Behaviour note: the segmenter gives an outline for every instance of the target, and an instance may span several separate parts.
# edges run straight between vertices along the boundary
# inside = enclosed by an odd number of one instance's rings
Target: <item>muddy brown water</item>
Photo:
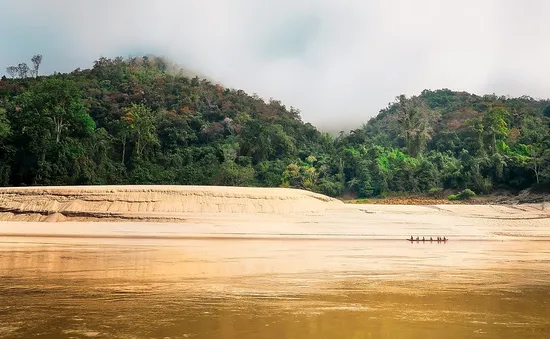
[[[278,239],[77,239],[18,237],[1,237],[0,242],[0,338],[355,338],[550,338],[550,243],[545,241],[450,241],[446,243],[410,243],[404,240]]]

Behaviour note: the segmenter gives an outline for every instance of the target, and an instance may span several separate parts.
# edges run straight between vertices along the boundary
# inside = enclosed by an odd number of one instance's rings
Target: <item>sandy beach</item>
[[[275,188],[202,187],[197,186],[86,186],[82,187],[46,187],[0,188],[0,235],[7,236],[126,237],[180,238],[185,237],[279,237],[320,238],[405,239],[411,236],[430,237],[445,236],[453,240],[510,240],[515,239],[550,240],[550,208],[545,204],[503,205],[443,205],[423,206],[401,205],[347,205],[338,200],[303,190]]]

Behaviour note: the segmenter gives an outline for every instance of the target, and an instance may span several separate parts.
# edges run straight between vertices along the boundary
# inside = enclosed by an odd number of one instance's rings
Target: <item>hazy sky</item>
[[[343,128],[365,122],[399,94],[418,94],[424,89],[450,88],[478,93],[495,93],[515,96],[526,95],[548,98],[550,93],[550,0],[464,0],[460,1],[434,0],[310,0],[0,0],[0,66],[6,66],[29,60],[34,53],[44,54],[43,72],[70,71],[78,67],[87,68],[101,56],[159,54],[219,81],[229,87],[239,88],[266,98],[272,97],[301,110],[303,119],[324,128]]]

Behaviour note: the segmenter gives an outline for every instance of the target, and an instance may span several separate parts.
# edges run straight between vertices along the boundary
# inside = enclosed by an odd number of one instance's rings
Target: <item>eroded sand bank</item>
[[[344,204],[338,200],[322,195],[302,190],[275,188],[249,188],[205,186],[68,186],[64,187],[42,187],[0,188],[0,221],[95,221],[99,220],[168,221],[181,221],[187,215],[195,213],[226,213],[247,214],[268,213],[273,214],[319,212]]]

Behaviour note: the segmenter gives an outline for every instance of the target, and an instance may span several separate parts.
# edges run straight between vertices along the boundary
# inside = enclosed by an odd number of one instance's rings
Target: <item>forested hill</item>
[[[419,96],[408,98],[401,96],[362,127],[334,138],[301,121],[299,111],[274,100],[267,102],[238,90],[229,89],[198,78],[190,78],[174,72],[163,59],[145,57],[126,59],[99,59],[91,69],[39,77],[37,66],[28,77],[29,69],[21,66],[8,68],[9,79],[4,76],[0,82],[0,185],[159,184],[206,185],[273,186],[304,188],[333,196],[346,195],[364,197],[395,192],[439,192],[445,189],[458,191],[468,188],[478,193],[488,193],[495,189],[517,190],[550,183],[549,125],[550,102],[524,97],[516,99],[492,96],[479,96],[447,90],[425,91]]]

